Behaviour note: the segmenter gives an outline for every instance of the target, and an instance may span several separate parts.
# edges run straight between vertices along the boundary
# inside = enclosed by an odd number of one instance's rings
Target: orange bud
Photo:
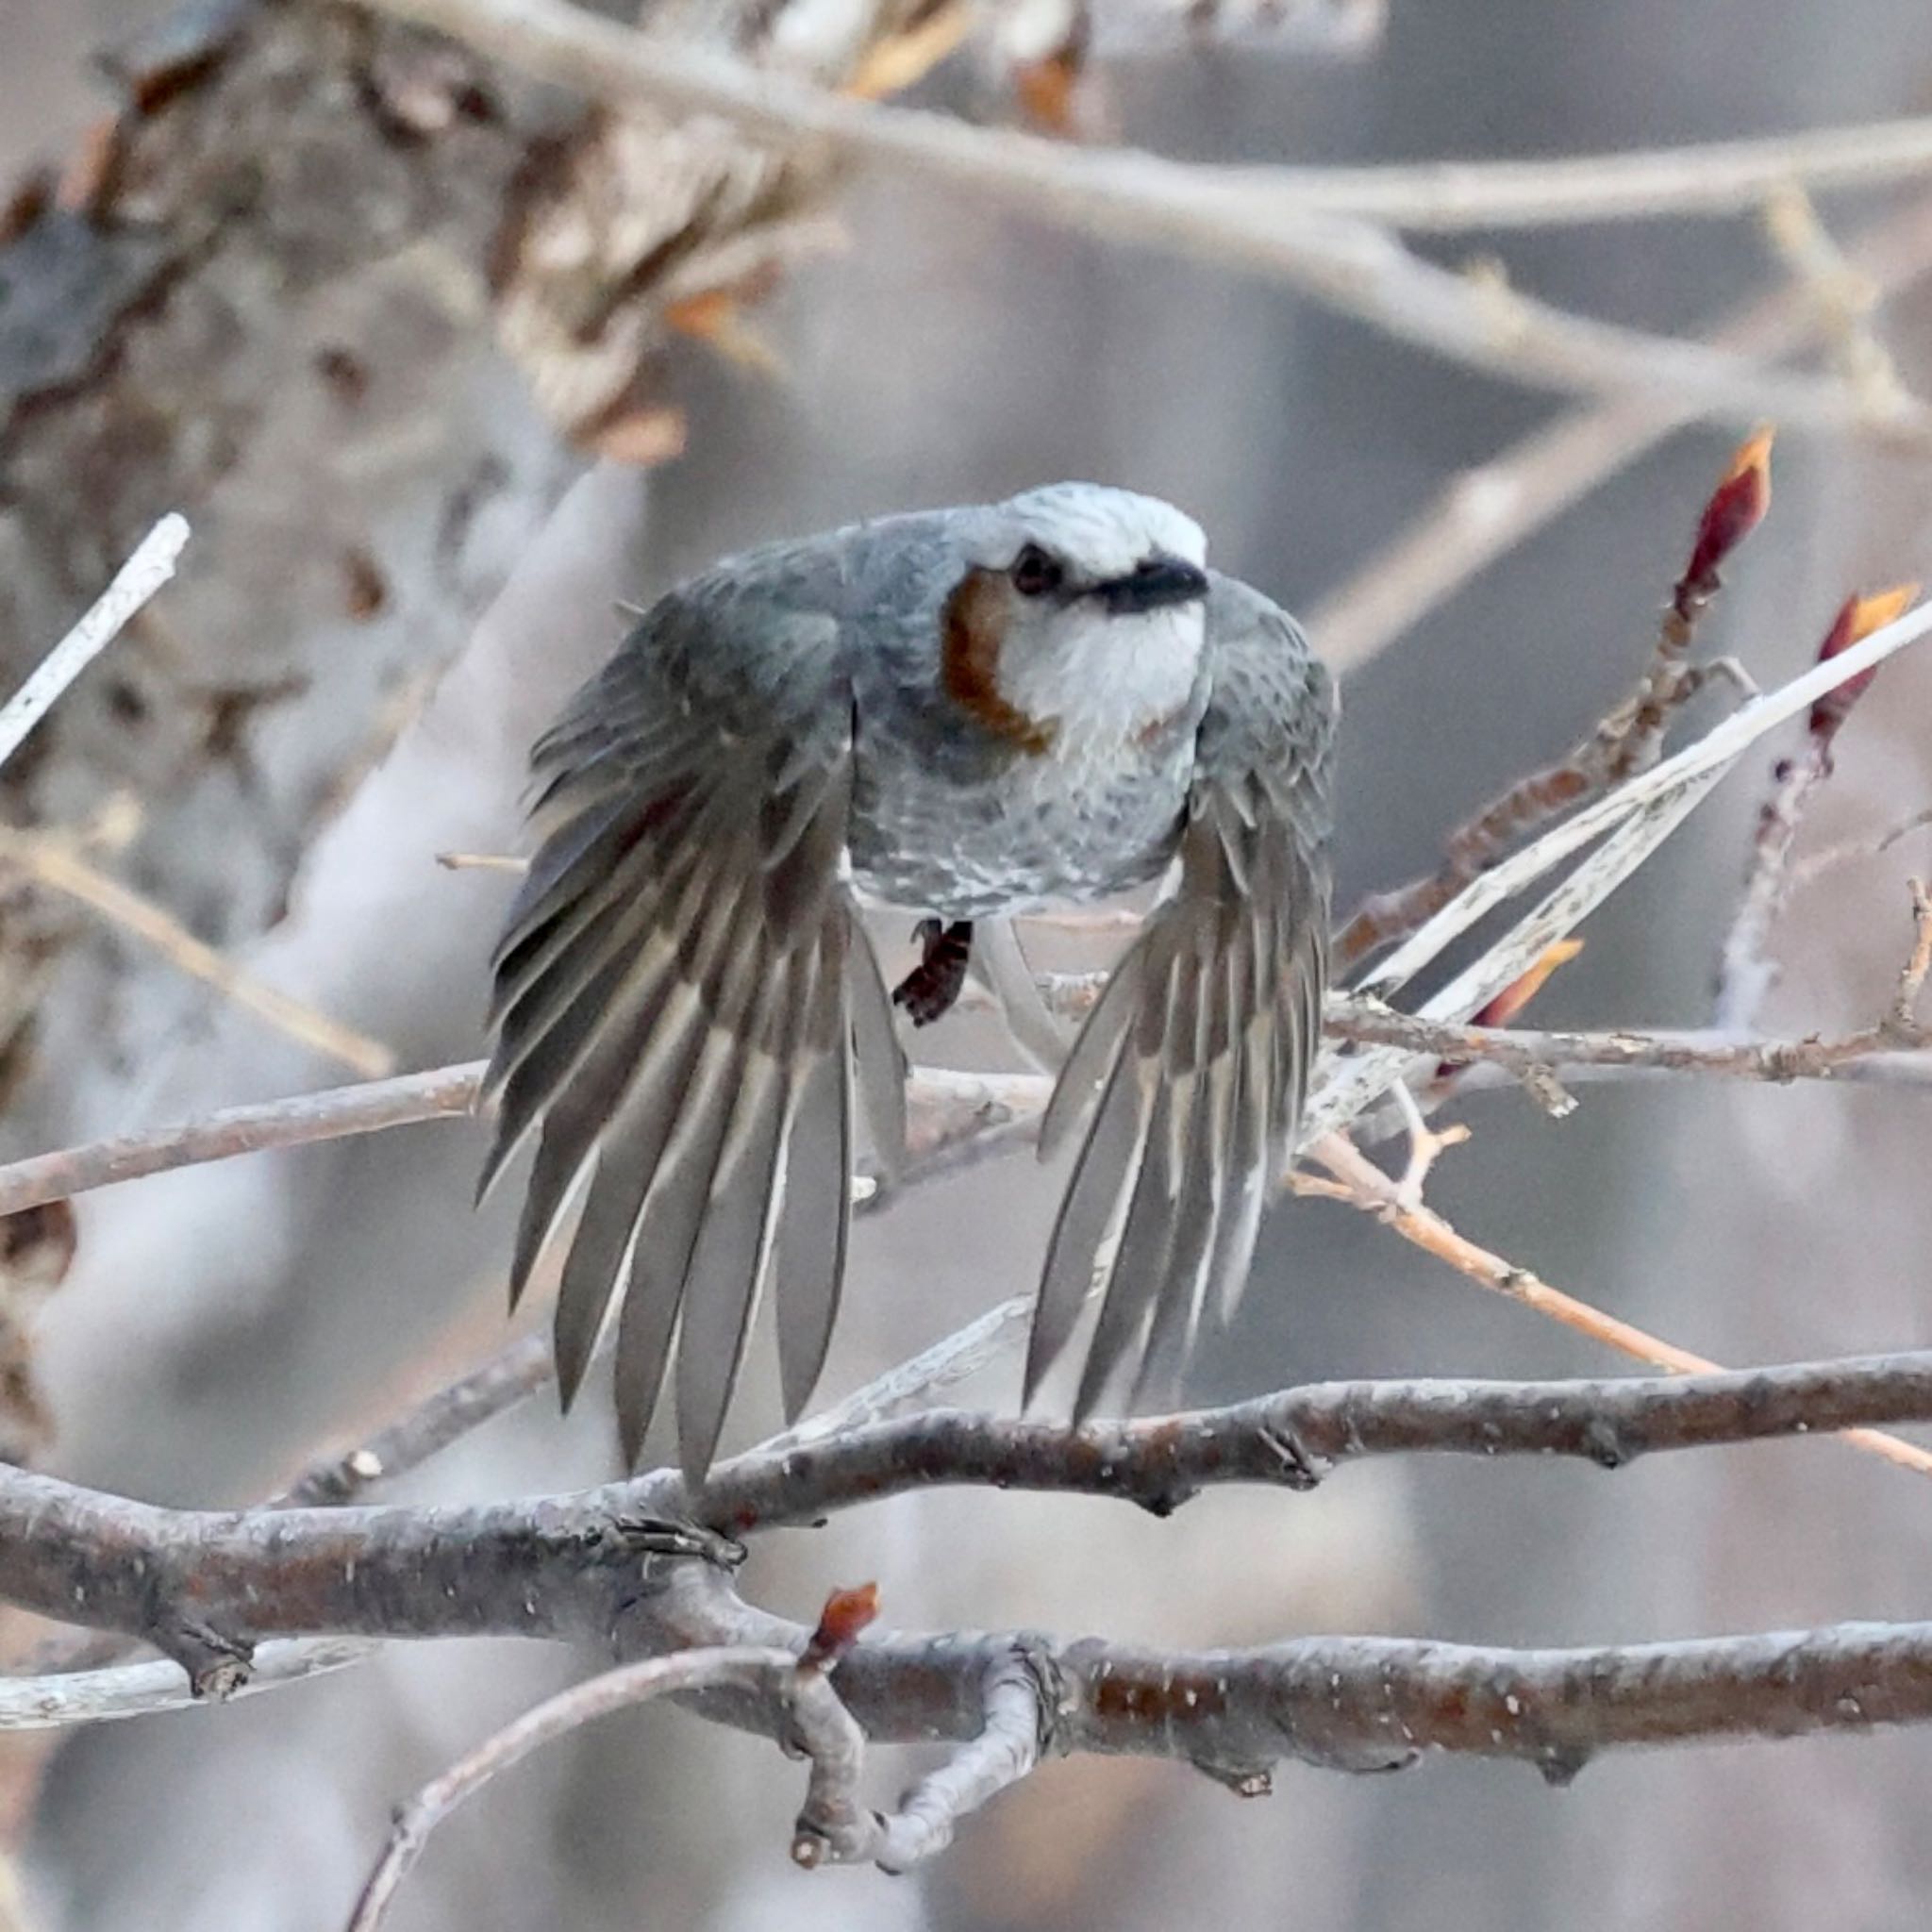
[[[1029,119],[1055,135],[1070,136],[1076,132],[1075,99],[1081,65],[1075,47],[1066,47],[1041,59],[1018,64],[1013,75],[1016,93]]]
[[[826,1599],[819,1621],[801,1657],[801,1668],[823,1668],[836,1662],[857,1641],[861,1633],[877,1616],[878,1590],[874,1581],[855,1588],[834,1591]]]
[[[743,304],[736,292],[722,289],[704,291],[669,303],[660,313],[667,327],[704,342],[730,360],[770,377],[781,377],[785,372],[781,358],[745,318]]]
[[[1920,586],[1908,582],[1868,596],[1855,595],[1845,600],[1821,644],[1816,658],[1821,662],[1828,661],[1898,618],[1917,598]],[[1877,671],[1875,666],[1850,678],[1814,702],[1807,724],[1821,750],[1827,748],[1857,700],[1870,686]]]
[[[1585,944],[1581,939],[1570,938],[1552,943],[1523,974],[1495,996],[1475,1014],[1471,1024],[1477,1026],[1501,1027],[1510,1024],[1529,1004],[1555,971],[1579,955]]]
[[[1675,592],[1679,609],[1710,595],[1718,586],[1718,568],[1764,518],[1771,502],[1770,457],[1774,432],[1769,425],[1758,429],[1737,449],[1725,473],[1704,508],[1688,564]]]

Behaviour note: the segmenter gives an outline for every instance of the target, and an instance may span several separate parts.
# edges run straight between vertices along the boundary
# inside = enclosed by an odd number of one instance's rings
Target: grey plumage
[[[1138,1358],[1137,1385],[1181,1359],[1206,1307],[1237,1292],[1302,1103],[1325,976],[1330,683],[1291,619],[1255,591],[1204,570],[1199,529],[1167,505],[1091,485],[1062,485],[993,506],[892,518],[728,559],[657,603],[534,751],[536,855],[495,955],[494,1048],[485,1093],[499,1108],[485,1188],[533,1130],[539,1142],[512,1259],[513,1296],[580,1202],[559,1287],[555,1340],[564,1401],[574,1396],[615,1303],[617,1401],[625,1454],[635,1459],[671,1365],[682,1464],[694,1484],[711,1461],[759,1294],[773,1280],[787,1415],[808,1399],[837,1312],[846,1240],[855,1100],[888,1166],[903,1139],[903,1058],[854,891],[955,922],[1096,899],[1179,870],[1072,1050],[1042,1130],[1050,1155],[1091,1114],[1046,1259],[1025,1375],[1028,1398],[1071,1335],[1098,1266],[1104,1294],[1074,1408],[1091,1409],[1123,1362]]]

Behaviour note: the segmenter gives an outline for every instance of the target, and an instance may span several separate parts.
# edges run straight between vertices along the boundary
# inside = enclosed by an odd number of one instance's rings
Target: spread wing
[[[700,584],[658,604],[533,752],[539,846],[494,957],[493,1052],[483,1092],[500,1108],[480,1192],[534,1128],[540,1137],[511,1264],[513,1305],[574,1199],[583,1203],[563,1265],[554,1326],[558,1373],[565,1405],[575,1396],[615,1300],[617,1410],[626,1457],[635,1463],[673,1354],[681,1462],[694,1484],[711,1461],[760,1291],[776,1264],[781,1374],[788,1415],[802,1408],[820,1369],[838,1304],[849,1221],[854,1028],[880,1158],[890,1163],[903,1137],[903,1070],[876,963],[841,876],[852,790],[853,705],[832,618],[808,611],[774,616],[768,599],[753,637],[734,626],[732,597]]]
[[[1336,708],[1331,681],[1291,618],[1247,586],[1216,576],[1208,607],[1208,703],[1197,735],[1194,774],[1178,840],[1179,883],[1154,911],[1085,1025],[1061,1073],[1042,1127],[1041,1155],[1054,1154],[1091,1108],[1092,1116],[1055,1225],[1034,1318],[1024,1386],[1028,1401],[1071,1335],[1097,1274],[1104,1298],[1074,1407],[1076,1422],[1096,1405],[1116,1367],[1138,1350],[1137,1400],[1156,1369],[1183,1359],[1210,1292],[1229,1307],[1244,1283],[1261,1218],[1291,1150],[1317,1043],[1326,969],[1329,889],[1327,775]]]

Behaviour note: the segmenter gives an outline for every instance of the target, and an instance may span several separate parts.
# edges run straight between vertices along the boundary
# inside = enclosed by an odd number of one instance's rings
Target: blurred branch
[[[119,571],[106,591],[32,673],[18,692],[0,710],[0,765],[6,762],[77,676],[119,633],[128,621],[171,579],[191,534],[188,523],[178,513],[164,514]]]
[[[1565,415],[1483,463],[1451,477],[1414,522],[1379,547],[1309,612],[1309,628],[1330,666],[1344,672],[1374,656],[1491,564],[1569,509],[1598,486],[1695,419],[1694,409],[1645,400],[1624,400]],[[1709,339],[1720,347],[1758,357],[1785,355],[1815,336],[1827,322],[1809,285],[1786,285],[1756,298],[1713,325]],[[1932,197],[1859,235],[1846,249],[1847,265],[1882,298],[1932,274]]]
[[[1719,1365],[1549,1286],[1534,1274],[1467,1239],[1419,1198],[1417,1188],[1388,1176],[1341,1135],[1329,1135],[1313,1149],[1313,1156],[1333,1178],[1329,1182],[1294,1174],[1289,1184],[1298,1193],[1336,1199],[1375,1217],[1406,1240],[1477,1283],[1627,1356],[1678,1374],[1723,1374]],[[1841,1432],[1852,1445],[1921,1474],[1932,1475],[1932,1453],[1871,1427],[1855,1426]]]
[[[356,1500],[372,1485],[408,1474],[489,1421],[522,1403],[554,1379],[554,1364],[547,1338],[538,1333],[518,1337],[495,1356],[433,1393],[346,1454],[319,1459],[259,1507],[271,1509],[344,1506]]]
[[[60,835],[0,826],[0,864],[84,906],[150,947],[186,974],[213,987],[224,998],[257,1015],[288,1038],[373,1080],[392,1072],[396,1057],[389,1047],[253,976],[194,936],[179,920],[87,861]]]
[[[1756,212],[1769,198],[1796,186],[1815,190],[1881,186],[1932,173],[1932,118],[1919,117],[1770,137],[1689,144],[1676,147],[1510,161],[1443,162],[1350,168],[1289,168],[1260,177],[1283,210],[1366,219],[1402,229],[1439,232],[1637,220],[1674,215]]]
[[[625,28],[560,0],[368,0],[380,11],[447,32],[485,56],[620,109],[645,107],[723,117],[758,136],[813,139],[859,159],[887,160],[956,188],[972,188],[1034,213],[1140,245],[1162,246],[1273,275],[1341,312],[1447,358],[1509,379],[1568,391],[1641,393],[1677,399],[1703,413],[1779,420],[1816,429],[1883,431],[1916,445],[1932,441],[1932,412],[1912,399],[1865,396],[1846,382],[1760,368],[1719,350],[1572,315],[1489,281],[1473,279],[1416,258],[1386,232],[1357,221],[1307,214],[1266,170],[1208,170],[1134,151],[1084,149],[924,111],[859,101]]]
[[[1774,766],[1770,790],[1760,808],[1740,902],[1721,950],[1714,1020],[1719,1028],[1735,1031],[1751,1027],[1778,974],[1770,949],[1771,934],[1792,884],[1791,853],[1816,791],[1832,774],[1835,737],[1872,679],[1863,673],[1822,697],[1812,706],[1802,749]],[[1854,595],[1843,604],[1816,656],[1826,663],[1904,608],[1918,592],[1911,584],[1869,598]],[[1920,1044],[1895,1026],[1891,1044]]]

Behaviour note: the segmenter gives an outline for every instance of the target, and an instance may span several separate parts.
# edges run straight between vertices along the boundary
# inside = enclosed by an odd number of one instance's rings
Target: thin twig
[[[1814,795],[1832,774],[1834,739],[1872,678],[1862,672],[1819,698],[1810,708],[1807,734],[1799,751],[1774,766],[1769,791],[1759,809],[1746,874],[1737,911],[1721,948],[1713,1021],[1722,1030],[1749,1031],[1779,974],[1770,937],[1792,887],[1792,851]],[[1831,662],[1886,615],[1894,613],[1918,593],[1914,584],[1872,598],[1849,597],[1841,608],[1817,654],[1820,663]]]
[[[29,1158],[0,1168],[0,1217],[43,1203],[186,1166],[375,1132],[430,1120],[466,1115],[473,1111],[483,1068],[474,1062],[225,1109],[188,1123],[146,1130]]]
[[[1714,1028],[1695,1031],[1640,1030],[1570,1031],[1466,1025],[1425,1020],[1373,1003],[1336,1001],[1329,1008],[1325,1029],[1329,1037],[1358,1043],[1398,1047],[1457,1067],[1487,1062],[1519,1075],[1545,1072],[1560,1074],[1580,1068],[1660,1072],[1784,1084],[1800,1080],[1838,1080],[1859,1064],[1882,1058],[1895,1062],[1895,1078],[1910,1072],[1913,1085],[1932,1077],[1932,1056],[1901,1053],[1899,1038],[1882,1024],[1831,1039],[1739,1039]]]
[[[342,1506],[356,1501],[373,1485],[410,1472],[485,1424],[522,1403],[554,1380],[554,1363],[547,1337],[534,1333],[518,1337],[492,1357],[436,1391],[346,1454],[318,1459],[282,1491],[258,1507],[270,1509]]]
[[[1464,1238],[1434,1209],[1404,1201],[1398,1184],[1339,1135],[1326,1138],[1313,1150],[1313,1157],[1334,1177],[1331,1184],[1298,1175],[1289,1183],[1297,1192],[1337,1199],[1376,1217],[1407,1240],[1474,1281],[1626,1356],[1676,1374],[1722,1374],[1719,1365],[1549,1286],[1532,1273]],[[1849,1443],[1921,1474],[1932,1475],[1932,1453],[1875,1429],[1860,1427],[1841,1431]]]
[[[170,580],[191,534],[186,519],[172,511],[161,518],[118,573],[104,594],[42,662],[0,712],[0,766],[6,762],[83,670],[116,637],[131,617]]]
[[[368,1078],[380,1078],[394,1071],[395,1054],[387,1046],[257,978],[204,942],[169,913],[92,865],[59,836],[0,826],[0,864],[83,905],[153,949],[177,969],[215,988],[226,999],[259,1017],[287,1037]]]
[[[1932,411],[1909,401],[1874,417],[1874,402],[1842,381],[1764,369],[1699,344],[1588,320],[1419,258],[1384,231],[1352,219],[1309,216],[1275,195],[1270,175],[1257,170],[1208,170],[1136,151],[1084,149],[911,108],[861,102],[658,37],[644,37],[561,0],[370,0],[379,10],[450,33],[484,55],[620,109],[642,107],[718,115],[758,136],[816,139],[837,152],[894,165],[1101,234],[1271,273],[1340,311],[1445,357],[1510,379],[1569,391],[1644,393],[1695,403],[1698,410],[1754,420],[1770,414],[1796,427],[1879,430],[1914,443],[1932,437]]]
[[[387,1846],[366,1881],[348,1924],[347,1932],[377,1932],[406,1875],[421,1855],[431,1833],[461,1804],[541,1746],[610,1713],[669,1694],[728,1688],[766,1697],[782,1695],[781,1686],[797,1674],[797,1658],[784,1651],[708,1647],[677,1652],[608,1672],[542,1702],[491,1736],[397,1807]]]

